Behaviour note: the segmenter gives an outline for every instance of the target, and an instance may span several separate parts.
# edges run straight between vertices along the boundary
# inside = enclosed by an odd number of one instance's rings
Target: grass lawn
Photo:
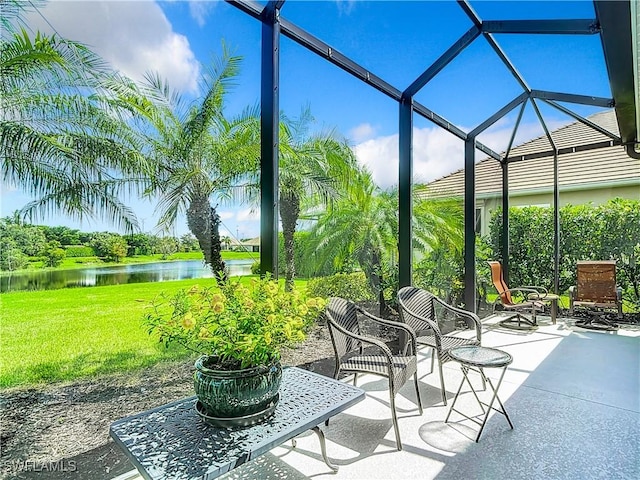
[[[166,348],[150,337],[142,323],[142,317],[148,302],[161,292],[172,292],[197,283],[203,286],[213,284],[213,279],[192,279],[180,281],[131,284],[43,291],[13,292],[0,294],[0,388],[68,380],[107,373],[133,370],[163,361],[188,358],[190,353],[178,347]],[[298,281],[298,285],[303,288],[307,281]],[[242,281],[248,281],[250,277],[243,277]]]

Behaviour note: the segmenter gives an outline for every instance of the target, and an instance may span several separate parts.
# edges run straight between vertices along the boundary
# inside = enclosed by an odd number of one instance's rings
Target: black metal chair
[[[402,446],[395,407],[395,395],[413,375],[418,406],[421,415],[423,411],[418,385],[416,347],[416,338],[412,329],[404,324],[379,318],[365,311],[350,301],[340,298],[334,297],[329,299],[325,314],[335,354],[335,365],[334,378],[338,378],[340,372],[353,373],[355,386],[358,373],[368,373],[386,377],[389,383],[390,401],[393,422],[398,450],[402,450]],[[359,314],[367,320],[404,333],[408,340],[405,347],[400,354],[392,353],[388,345],[379,339],[363,335]]]
[[[478,316],[471,312],[449,305],[429,292],[415,287],[408,286],[400,289],[398,293],[398,300],[400,308],[400,320],[412,328],[416,333],[418,344],[427,346],[432,349],[431,374],[433,371],[435,358],[437,357],[439,369],[443,404],[447,404],[446,394],[442,364],[452,359],[448,352],[452,347],[464,345],[481,345],[481,324]],[[436,306],[442,307],[443,311],[448,312],[463,320],[470,329],[475,329],[475,338],[464,338],[442,333],[436,314]],[[459,325],[460,321],[454,324]]]

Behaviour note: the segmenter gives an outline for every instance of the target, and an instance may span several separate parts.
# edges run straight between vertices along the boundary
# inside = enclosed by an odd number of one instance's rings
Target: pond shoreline
[[[120,264],[87,264],[75,269],[58,268],[54,269],[34,269],[5,275],[0,277],[0,292],[5,293],[16,291],[55,290],[70,288],[79,288],[136,283],[161,282],[176,280],[207,278],[214,276],[209,267],[205,265],[202,259],[173,259],[175,260],[118,263]],[[251,274],[251,268],[254,262],[253,258],[226,258],[228,276],[243,276]]]
[[[90,268],[132,265],[136,265],[148,263],[158,263],[162,262],[167,263],[188,260],[199,260],[203,261],[203,255],[199,252],[188,252],[175,254],[166,259],[161,259],[162,255],[125,257],[126,261],[118,262],[106,262],[97,257],[68,257],[63,265],[56,267],[37,267],[32,264],[27,268],[10,271],[6,270],[0,270],[0,278],[6,276],[35,272],[50,272]],[[255,252],[229,252],[223,251],[223,261],[234,260],[246,260],[259,261],[259,253]]]

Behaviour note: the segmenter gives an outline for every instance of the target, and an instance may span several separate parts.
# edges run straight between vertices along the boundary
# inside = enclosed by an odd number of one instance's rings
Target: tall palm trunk
[[[205,262],[211,269],[214,275],[219,281],[226,281],[225,265],[221,255],[221,241],[219,232],[220,218],[215,209],[210,204],[207,198],[196,198],[191,201],[187,211],[187,220],[189,228],[196,238],[203,253]]]
[[[294,247],[294,236],[300,212],[300,199],[298,195],[285,193],[280,195],[279,206],[280,216],[283,230],[285,259],[285,290],[289,291],[293,290],[295,274]]]
[[[388,312],[387,306],[384,296],[384,291],[382,285],[382,275],[381,254],[376,248],[365,248],[359,257],[359,262],[366,276],[373,291],[378,293],[380,310],[379,312],[380,316],[385,316]]]

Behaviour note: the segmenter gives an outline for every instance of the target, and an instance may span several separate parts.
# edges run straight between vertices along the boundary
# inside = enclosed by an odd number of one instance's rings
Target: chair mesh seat
[[[386,376],[388,375],[388,362],[386,357],[379,355],[357,355],[341,362],[341,370],[344,372],[360,372]],[[406,382],[417,369],[417,360],[415,356],[393,356],[393,361],[392,365],[395,391],[400,386],[404,385]]]

